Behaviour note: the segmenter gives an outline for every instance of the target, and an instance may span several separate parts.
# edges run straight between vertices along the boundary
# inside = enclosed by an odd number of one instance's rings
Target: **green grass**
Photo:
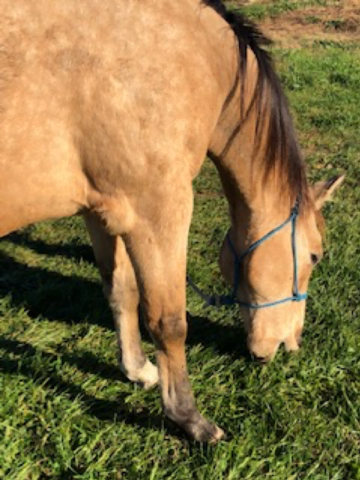
[[[317,180],[345,170],[348,179],[334,202],[325,208],[328,227],[326,253],[311,282],[303,347],[300,355],[290,356],[281,351],[272,364],[262,368],[248,358],[237,309],[203,310],[200,299],[188,291],[189,335],[187,350],[192,383],[200,410],[227,430],[227,439],[214,447],[197,445],[187,440],[178,429],[168,423],[162,416],[158,391],[145,392],[126,381],[117,368],[115,337],[110,313],[102,294],[99,277],[82,223],[78,218],[39,224],[9,236],[0,242],[0,394],[0,478],[8,480],[84,479],[263,480],[360,480],[360,309],[359,304],[360,186],[360,109],[360,44],[318,43],[302,49],[275,52],[284,85],[289,97],[308,162],[310,179]],[[214,168],[207,162],[196,182],[196,205],[190,240],[188,267],[195,280],[208,291],[220,291],[224,288],[217,266],[219,246],[228,225],[227,208]],[[153,359],[154,347],[146,339],[145,349]]]

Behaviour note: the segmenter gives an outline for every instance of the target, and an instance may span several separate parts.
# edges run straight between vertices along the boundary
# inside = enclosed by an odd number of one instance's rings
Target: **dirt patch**
[[[360,5],[359,0],[344,0],[341,5],[322,7],[310,7],[285,13],[273,18],[268,18],[260,22],[261,30],[277,44],[286,48],[296,48],[306,43],[312,42],[316,40],[327,40],[339,42],[354,41],[360,39]]]

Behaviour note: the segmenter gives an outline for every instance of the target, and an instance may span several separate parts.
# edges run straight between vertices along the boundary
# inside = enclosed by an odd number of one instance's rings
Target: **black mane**
[[[234,133],[238,132],[252,109],[256,106],[257,112],[257,123],[256,127],[258,140],[255,150],[259,145],[260,140],[266,133],[265,170],[265,180],[273,169],[278,166],[293,197],[297,197],[306,202],[308,189],[305,166],[298,143],[289,109],[287,100],[278,77],[275,71],[270,53],[263,48],[273,43],[259,31],[258,27],[241,14],[237,12],[228,11],[221,0],[201,0],[201,4],[213,8],[230,26],[235,34],[238,41],[240,57],[240,63],[239,72],[243,80],[246,76],[248,47],[252,50],[256,58],[258,66],[258,77],[254,97],[248,109],[245,113],[242,104],[240,109],[241,113],[238,127]],[[264,132],[264,118],[263,107],[268,108],[269,120],[267,132]],[[244,92],[244,81],[242,81],[242,92]],[[242,100],[245,95],[241,95]]]

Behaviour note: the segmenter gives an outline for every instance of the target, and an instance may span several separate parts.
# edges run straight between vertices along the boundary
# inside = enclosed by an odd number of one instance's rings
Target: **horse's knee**
[[[170,343],[184,343],[187,332],[187,326],[185,316],[183,311],[180,308],[179,310],[162,314],[155,316],[148,317],[148,327],[152,336],[154,337],[156,341],[163,345]]]

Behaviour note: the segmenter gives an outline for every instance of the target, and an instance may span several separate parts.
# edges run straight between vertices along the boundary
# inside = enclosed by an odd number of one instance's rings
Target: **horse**
[[[216,443],[224,432],[198,412],[189,381],[184,347],[186,336],[186,265],[188,234],[193,210],[193,182],[208,154],[218,171],[229,206],[230,227],[220,251],[220,269],[241,306],[251,353],[264,361],[271,359],[282,342],[289,351],[298,349],[305,316],[306,292],[312,269],[322,256],[322,207],[344,179],[340,175],[311,186],[307,180],[304,163],[285,96],[268,51],[268,41],[253,24],[239,14],[228,11],[220,0],[66,0],[0,0],[0,237],[34,222],[82,214],[88,229],[105,290],[112,310],[121,354],[121,369],[129,379],[148,388],[160,382],[164,413],[196,441]],[[157,349],[157,367],[147,359],[140,342],[138,304],[144,312],[144,320]]]

